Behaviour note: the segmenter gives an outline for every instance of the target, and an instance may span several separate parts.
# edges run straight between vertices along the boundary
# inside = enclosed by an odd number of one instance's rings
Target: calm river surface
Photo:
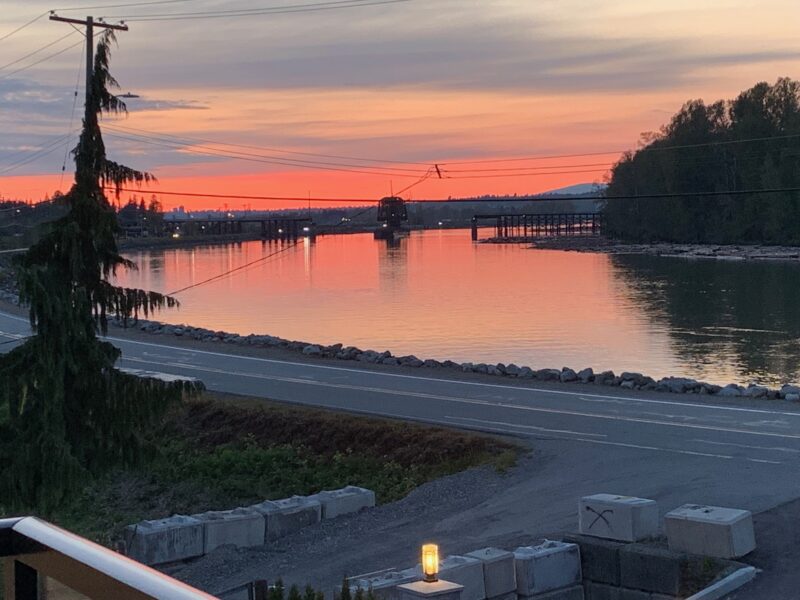
[[[800,380],[800,265],[776,262],[753,262],[595,254],[529,249],[522,245],[472,244],[467,230],[415,232],[393,247],[366,234],[319,237],[314,243],[307,240],[278,255],[221,280],[180,293],[181,309],[161,312],[160,320],[240,333],[259,333],[327,344],[336,343],[442,360],[513,363],[534,367],[567,367],[639,371],[652,376],[683,375],[720,383],[756,381],[771,384]],[[273,253],[280,245],[257,241],[219,246],[134,252],[126,255],[139,264],[140,270],[120,277],[121,282],[167,293]]]

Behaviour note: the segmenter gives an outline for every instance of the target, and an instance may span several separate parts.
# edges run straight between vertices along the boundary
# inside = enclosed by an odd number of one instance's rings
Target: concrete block
[[[353,579],[349,582],[354,593],[356,589],[368,590],[372,589],[374,597],[378,600],[399,600],[400,593],[397,586],[407,583],[412,583],[420,578],[416,574],[389,569],[387,570]]]
[[[638,541],[656,535],[658,531],[658,506],[655,501],[647,499],[609,494],[597,494],[582,498],[579,507],[579,527],[580,533],[608,539],[631,542]]]
[[[584,600],[584,588],[580,585],[576,585],[531,596],[519,596],[520,600]]]
[[[507,593],[499,596],[495,596],[487,599],[488,600],[517,600],[518,596],[515,589],[512,591]]]
[[[584,581],[589,581],[616,586],[620,585],[620,566],[619,551],[626,545],[621,542],[580,535],[568,535],[563,537],[563,541],[577,544],[580,549],[582,572]]]
[[[319,501],[321,508],[321,515],[323,519],[331,519],[343,514],[357,512],[364,508],[370,508],[375,506],[375,493],[368,489],[355,486],[348,486],[341,489],[329,491],[323,491],[308,497],[310,499]]]
[[[440,580],[436,582],[416,582],[405,584],[398,586],[399,600],[424,600],[428,599],[443,600],[461,600],[461,596],[463,589],[461,585],[445,580]]]
[[[631,544],[620,550],[620,587],[675,596],[681,592],[683,575],[688,569],[688,562],[685,556],[666,549],[637,544]]]
[[[683,552],[728,559],[741,557],[754,550],[756,546],[752,517],[750,511],[718,507],[686,504],[668,513],[665,517],[665,528],[670,549]]]
[[[250,507],[264,516],[265,520],[265,542],[272,541],[288,535],[310,525],[320,522],[321,518],[321,503],[317,500],[299,496],[294,496],[290,498],[273,501],[267,501]]]
[[[468,553],[466,556],[476,558],[482,561],[485,590],[487,599],[494,600],[516,591],[516,579],[513,553],[509,551],[488,547]]]
[[[210,511],[193,516],[204,524],[204,553],[209,553],[221,545],[231,544],[237,547],[251,547],[264,545],[265,539],[265,518],[261,513],[251,508],[239,508],[227,511]]]
[[[486,596],[483,565],[479,559],[473,557],[452,555],[440,560],[439,569],[439,577],[447,581],[464,586],[461,595],[462,600],[484,600]],[[414,576],[414,580],[422,580],[421,564],[403,571],[401,573]]]
[[[586,600],[620,600],[621,593],[621,589],[617,586],[588,581],[584,581],[584,596]]]
[[[581,583],[582,578],[579,547],[575,544],[566,543],[555,541],[547,541],[541,545],[530,547],[521,547],[514,550],[517,593],[521,596],[532,596],[560,588],[571,586]]]
[[[157,565],[191,558],[203,555],[204,551],[204,530],[203,523],[194,517],[179,515],[175,515],[168,518],[141,522],[127,527],[125,531],[125,539],[127,554],[131,558],[148,565]]]

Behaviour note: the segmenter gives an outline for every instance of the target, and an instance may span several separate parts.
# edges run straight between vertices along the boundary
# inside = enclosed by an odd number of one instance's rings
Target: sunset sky
[[[126,120],[104,120],[109,157],[155,173],[160,182],[144,191],[168,190],[251,195],[377,198],[415,183],[437,163],[447,178],[429,177],[402,195],[419,199],[485,194],[533,193],[581,182],[601,181],[617,154],[524,161],[453,164],[502,158],[585,154],[634,148],[641,132],[656,130],[685,100],[729,98],[758,81],[800,76],[800,4],[795,0],[616,0],[414,0],[369,6],[236,17],[137,21],[137,17],[310,4],[315,0],[181,0],[134,6],[124,0],[97,0],[74,5],[95,7],[57,11],[61,16],[127,18],[131,31],[120,33],[111,68],[123,89],[142,96],[128,101],[130,112]],[[81,37],[77,32],[23,60],[18,59],[71,33],[70,25],[43,18],[0,42],[0,196],[36,200],[70,186],[72,163],[68,158],[64,178],[60,176],[66,148],[75,144],[83,102]],[[0,37],[56,6],[43,0],[3,1]],[[161,197],[167,206],[221,207],[225,200]],[[276,207],[287,204],[230,199],[230,206]],[[70,138],[60,140],[69,133],[76,79],[81,80]],[[24,67],[64,49],[63,53],[29,68]],[[234,152],[245,161],[218,156]],[[210,142],[243,145],[221,147]]]

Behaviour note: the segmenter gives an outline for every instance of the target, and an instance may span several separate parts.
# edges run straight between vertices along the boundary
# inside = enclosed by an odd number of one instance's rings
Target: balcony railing
[[[74,534],[34,517],[0,519],[0,557],[4,564],[4,600],[81,600],[86,599],[111,600],[214,600],[215,597],[200,591],[157,571]]]

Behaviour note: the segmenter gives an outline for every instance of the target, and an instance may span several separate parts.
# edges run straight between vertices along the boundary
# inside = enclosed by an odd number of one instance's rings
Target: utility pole
[[[94,46],[93,41],[95,27],[106,29],[110,29],[124,31],[128,31],[128,26],[121,22],[118,24],[112,24],[106,23],[101,19],[96,22],[92,16],[87,16],[85,20],[62,17],[57,16],[54,12],[51,11],[50,20],[86,26],[86,75],[85,98],[85,107],[86,111],[90,110],[91,91],[92,87]]]

